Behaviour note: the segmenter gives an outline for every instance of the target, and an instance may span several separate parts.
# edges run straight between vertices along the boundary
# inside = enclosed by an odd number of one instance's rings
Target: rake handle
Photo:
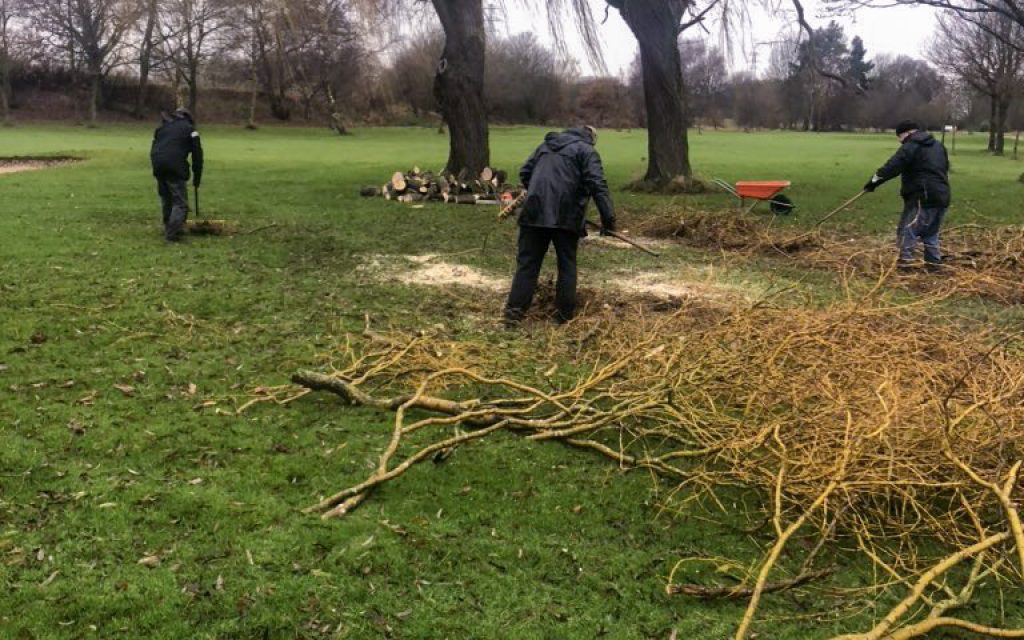
[[[861,191],[819,220],[814,227],[818,227],[832,217],[851,205],[868,192],[865,190],[861,190]]]
[[[622,234],[618,232],[609,230],[604,230],[604,233],[608,235],[624,242],[638,249],[655,257],[660,257],[660,254],[642,245]],[[586,224],[593,228],[600,229],[601,227],[590,220],[586,220]]]

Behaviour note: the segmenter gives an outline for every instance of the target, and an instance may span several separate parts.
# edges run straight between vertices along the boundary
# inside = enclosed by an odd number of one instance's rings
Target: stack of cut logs
[[[360,194],[365,197],[374,197],[383,195],[385,199],[405,202],[436,201],[463,204],[498,204],[511,201],[522,191],[522,187],[506,184],[507,175],[505,171],[486,168],[476,177],[471,177],[468,171],[463,170],[457,174],[435,173],[414,168],[407,172],[395,172],[390,181],[381,187],[367,186],[361,189]]]

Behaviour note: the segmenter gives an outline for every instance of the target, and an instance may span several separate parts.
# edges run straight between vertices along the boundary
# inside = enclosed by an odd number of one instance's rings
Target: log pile
[[[422,171],[418,166],[406,172],[398,171],[394,173],[389,182],[381,186],[365,186],[360,191],[360,195],[366,197],[375,197],[382,196],[386,199],[412,203],[424,201],[434,201],[461,204],[498,204],[511,201],[523,191],[521,187],[507,183],[508,176],[507,172],[486,167],[478,176],[471,176],[466,169],[456,174],[443,172]]]

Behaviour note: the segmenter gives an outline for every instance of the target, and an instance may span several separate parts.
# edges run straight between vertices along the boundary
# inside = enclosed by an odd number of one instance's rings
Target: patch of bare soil
[[[72,157],[13,157],[11,158],[0,158],[0,174],[6,174],[45,169],[68,165],[80,160]]]

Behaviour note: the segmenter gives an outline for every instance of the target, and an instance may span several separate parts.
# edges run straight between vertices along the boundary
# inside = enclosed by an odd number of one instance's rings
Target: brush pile
[[[483,169],[479,176],[473,177],[465,169],[456,174],[440,172],[421,171],[419,167],[415,167],[407,172],[395,172],[390,181],[380,187],[368,186],[362,188],[359,194],[365,197],[373,197],[382,196],[386,199],[406,202],[435,201],[462,204],[499,204],[512,201],[523,189],[507,183],[507,173],[501,170]]]
[[[735,637],[748,637],[763,595],[827,579],[839,554],[875,581],[853,594],[897,604],[868,631],[842,636],[845,640],[909,639],[943,628],[969,629],[997,637],[1024,637],[1024,632],[993,629],[993,619],[976,622],[950,615],[954,609],[969,607],[975,592],[1019,588],[1024,576],[1024,536],[1018,511],[1019,473],[1024,454],[1024,367],[1020,337],[935,317],[935,309],[895,306],[881,298],[846,301],[824,309],[780,308],[766,302],[734,310],[689,305],[668,315],[638,313],[627,322],[593,318],[577,321],[533,357],[567,363],[582,376],[560,378],[552,371],[524,378],[518,365],[526,354],[498,364],[487,344],[432,335],[369,335],[360,349],[347,344],[327,366],[327,373],[299,371],[288,394],[331,391],[351,403],[395,413],[392,432],[375,471],[366,479],[327,497],[306,511],[328,518],[342,516],[421,460],[442,459],[453,448],[503,431],[588,449],[624,468],[643,468],[671,485],[676,506],[718,505],[717,517],[763,522],[775,540],[757,567],[740,584],[704,584],[687,571],[701,558],[683,558],[669,574],[666,592],[709,598],[730,597],[750,600]],[[737,491],[751,497],[733,501]]]
[[[764,221],[740,215],[733,211],[688,210],[646,218],[633,226],[639,234],[650,237],[676,239],[690,246],[720,250],[738,258],[763,257],[780,258],[798,266],[835,272],[851,282],[859,279],[936,296],[978,297],[1004,304],[1024,304],[1024,289],[1019,285],[1024,276],[1024,227],[1014,226],[990,228],[967,225],[944,230],[942,238],[946,264],[937,274],[922,267],[902,272],[896,270],[896,251],[894,241],[875,237],[851,237],[831,233],[774,227]]]

